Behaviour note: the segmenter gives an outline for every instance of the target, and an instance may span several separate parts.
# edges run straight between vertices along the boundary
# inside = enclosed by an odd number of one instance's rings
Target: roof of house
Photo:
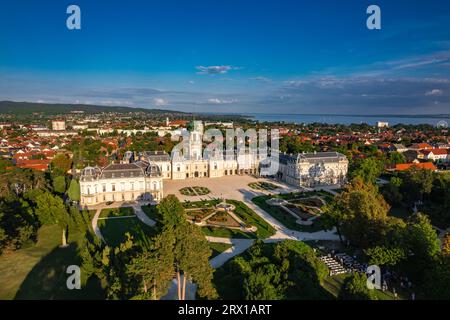
[[[412,168],[422,169],[426,169],[433,170],[433,171],[437,170],[436,166],[431,162],[426,162],[422,163],[414,163],[400,164],[396,164],[394,170],[399,171],[404,171],[408,170]]]
[[[165,162],[170,161],[170,157],[169,154],[164,151],[145,151],[143,154],[143,155],[148,161],[152,162]]]
[[[317,163],[334,162],[342,160],[347,159],[343,154],[336,152],[317,152],[315,153],[302,153],[294,155],[280,154],[279,157],[280,163],[286,164],[288,162],[300,162]]]
[[[438,149],[426,150],[420,151],[425,155],[430,155],[428,154],[433,153],[433,155],[445,155],[449,154],[449,153],[448,149],[436,148]]]

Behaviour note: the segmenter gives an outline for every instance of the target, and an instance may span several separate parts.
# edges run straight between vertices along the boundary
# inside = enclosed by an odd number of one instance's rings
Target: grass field
[[[120,208],[109,208],[101,210],[100,218],[113,217],[118,217],[134,215],[134,211],[133,208],[129,207],[124,207]]]
[[[107,219],[99,220],[98,225],[103,237],[108,245],[113,246],[117,246],[126,240],[126,232],[130,233],[136,241],[142,241],[143,239],[151,237],[155,234],[156,230],[151,227],[146,225],[140,221],[137,217],[127,217],[129,218]]]
[[[232,247],[232,245],[231,244],[219,243],[214,243],[210,242],[209,245],[212,250],[212,254],[210,258],[214,258],[216,256],[220,254],[226,250]]]
[[[320,218],[317,218],[314,222],[314,224],[309,226],[304,226],[297,223],[296,222],[297,219],[283,209],[279,207],[270,205],[265,202],[272,196],[259,196],[252,199],[252,202],[258,206],[263,210],[269,214],[281,223],[286,227],[290,229],[305,232],[316,232],[324,229],[323,228],[320,222]]]
[[[38,234],[38,240],[35,245],[7,254],[0,256],[0,299],[104,299],[103,290],[99,281],[94,280],[94,278],[87,283],[82,273],[82,290],[68,290],[66,286],[66,281],[67,277],[66,270],[69,265],[81,265],[81,260],[78,255],[77,250],[84,236],[80,232],[69,234],[69,246],[64,248],[60,248],[61,240],[61,231],[58,225],[40,227]]]
[[[202,227],[201,229],[203,233],[207,236],[216,237],[228,238],[245,239],[256,239],[257,237],[255,233],[250,233],[252,232],[247,233],[240,230],[235,229],[231,229],[220,227],[211,227],[207,226],[209,227]]]

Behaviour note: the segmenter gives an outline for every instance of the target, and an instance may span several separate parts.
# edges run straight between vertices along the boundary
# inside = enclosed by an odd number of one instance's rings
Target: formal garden
[[[215,199],[193,202],[186,201],[183,205],[189,222],[200,225],[205,235],[209,236],[231,238],[265,238],[269,237],[275,233],[275,229],[242,202],[234,200],[226,200]]]
[[[323,225],[320,218],[324,206],[333,199],[333,195],[325,191],[311,191],[313,192],[290,193],[274,195],[265,195],[256,197],[251,200],[253,202],[288,228],[294,230],[305,232],[314,232],[323,230]]]
[[[253,182],[247,185],[254,190],[274,191],[273,190],[280,188],[277,186],[269,182]]]
[[[193,186],[191,187],[185,187],[179,190],[180,194],[187,196],[201,196],[206,195],[210,193],[210,191],[208,188],[199,186]]]

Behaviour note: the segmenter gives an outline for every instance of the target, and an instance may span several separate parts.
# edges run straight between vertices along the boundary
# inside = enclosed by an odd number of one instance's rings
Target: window
[[[134,184],[132,181],[130,184],[131,188],[131,190],[134,190]]]
[[[180,166],[177,166],[177,170],[179,173],[180,170]]]
[[[153,190],[157,190],[158,188],[158,184],[155,180],[153,183]]]
[[[140,184],[139,189],[143,190],[144,188],[144,183],[145,182],[141,181],[139,182],[139,186]]]
[[[121,184],[121,191],[124,191],[125,189],[125,184],[123,181]]]
[[[105,192],[106,192],[106,184],[103,184],[102,187],[102,191]]]
[[[116,191],[115,184],[112,184],[112,191]]]
[[[170,165],[167,165],[167,171],[170,171]]]

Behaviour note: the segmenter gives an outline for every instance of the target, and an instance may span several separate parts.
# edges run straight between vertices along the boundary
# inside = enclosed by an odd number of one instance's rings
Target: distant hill
[[[134,112],[143,112],[156,115],[171,114],[188,115],[187,113],[176,111],[156,109],[136,108],[117,106],[85,105],[87,104],[60,104],[38,103],[24,102],[0,101],[0,114],[14,114],[18,115],[29,114],[36,112],[39,112],[47,115],[64,114],[69,113],[72,111],[83,111],[88,114],[90,113],[113,112],[123,113]]]

